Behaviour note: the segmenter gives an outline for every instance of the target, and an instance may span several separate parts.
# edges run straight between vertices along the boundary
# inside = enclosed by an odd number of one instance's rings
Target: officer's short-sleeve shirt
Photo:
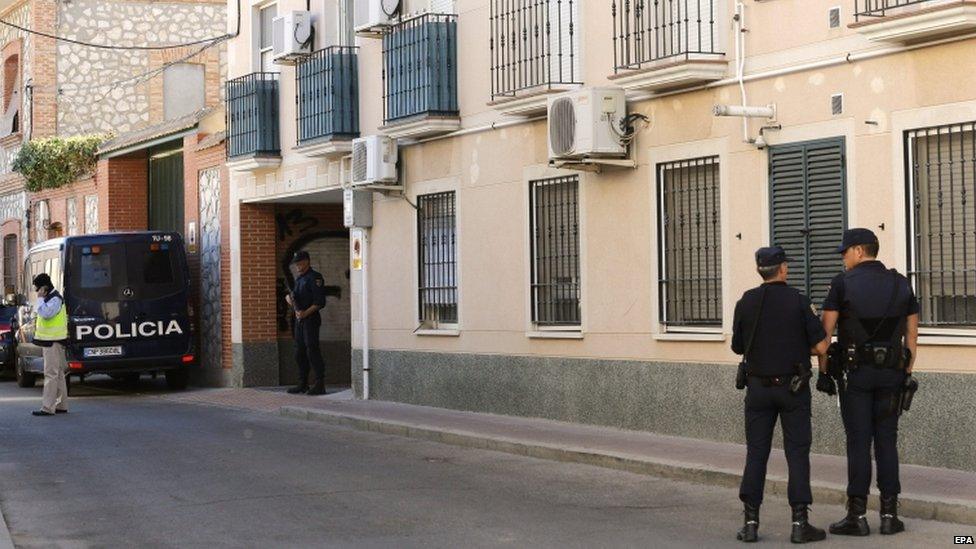
[[[823,305],[824,311],[843,311],[854,308],[858,315],[864,318],[879,318],[885,316],[908,316],[919,313],[920,307],[911,284],[903,275],[891,273],[880,261],[869,261],[861,264],[850,271],[838,274],[833,279]],[[897,281],[898,287],[892,301],[892,281]]]
[[[313,305],[317,305],[321,308],[325,306],[326,301],[324,277],[319,273],[311,269],[304,274],[298,277],[295,282],[294,297],[296,309],[305,310]]]
[[[745,356],[754,328],[756,333],[746,358],[751,375],[768,376],[794,375],[797,363],[810,363],[810,349],[825,339],[826,335],[809,299],[797,290],[782,283],[769,283],[746,292],[736,305],[733,320],[732,351]]]

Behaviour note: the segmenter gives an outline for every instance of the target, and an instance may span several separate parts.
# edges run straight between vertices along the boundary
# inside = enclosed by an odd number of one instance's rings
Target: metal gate
[[[183,232],[184,214],[184,190],[183,155],[181,150],[176,150],[150,155],[149,164],[148,229],[157,230]]]

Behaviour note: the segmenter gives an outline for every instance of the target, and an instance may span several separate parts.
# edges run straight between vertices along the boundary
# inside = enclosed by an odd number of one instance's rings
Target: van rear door
[[[190,345],[190,326],[188,314],[188,296],[185,257],[180,237],[168,235],[147,235],[137,238],[119,239],[103,244],[78,243],[69,250],[70,271],[66,277],[69,312],[73,321],[73,335],[81,348],[75,355],[79,358],[106,359],[119,358],[127,360],[179,356],[188,352]]]

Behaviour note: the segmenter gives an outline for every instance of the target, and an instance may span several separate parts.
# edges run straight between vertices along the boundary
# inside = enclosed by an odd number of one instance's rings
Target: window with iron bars
[[[424,327],[435,329],[458,324],[456,224],[455,192],[444,192],[435,194],[423,195],[418,198],[417,212],[419,272],[419,320]]]
[[[909,273],[921,306],[920,323],[929,326],[976,326],[976,199],[976,121],[914,130],[906,132],[906,162],[908,169],[910,201],[908,210],[910,242]]]
[[[719,157],[713,156],[658,164],[657,171],[660,228],[659,233],[659,276],[660,320],[665,326],[682,327],[719,327],[722,321]]]
[[[530,181],[530,212],[532,256],[531,286],[532,302],[532,320],[537,327],[571,328],[581,325],[580,294],[579,180],[578,175]]]

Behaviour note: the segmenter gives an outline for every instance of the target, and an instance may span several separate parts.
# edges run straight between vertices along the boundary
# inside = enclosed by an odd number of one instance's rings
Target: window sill
[[[663,341],[680,341],[721,342],[726,341],[727,337],[724,333],[679,332],[658,333],[652,336],[654,340]]]
[[[421,329],[414,332],[414,334],[418,336],[435,337],[458,337],[462,334],[459,329]]]
[[[976,333],[966,336],[938,334],[923,334],[918,335],[918,345],[947,346],[976,346]]]
[[[582,340],[584,336],[581,331],[526,331],[526,337],[530,339],[561,339],[566,340],[571,339],[578,340]]]

